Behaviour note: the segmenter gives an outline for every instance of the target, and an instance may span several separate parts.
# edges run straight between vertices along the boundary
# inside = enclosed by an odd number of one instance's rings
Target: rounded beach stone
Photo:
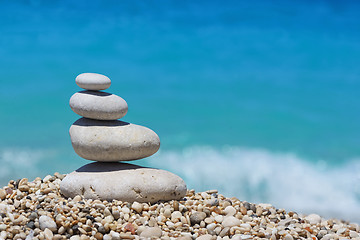
[[[90,160],[106,162],[125,161],[140,159],[150,156],[157,152],[160,146],[160,140],[157,134],[148,128],[141,126],[117,120],[109,121],[103,121],[81,118],[74,123],[70,128],[70,134],[72,145],[76,153],[81,157]]]
[[[187,188],[185,182],[178,176],[170,172],[163,170],[143,167],[131,164],[123,163],[108,163],[97,162],[88,164],[69,174],[63,179],[60,185],[60,192],[66,197],[74,197],[80,195],[87,199],[114,200],[119,200],[129,202],[148,202],[153,203],[162,200],[166,201],[173,200],[180,200],[185,196]]]
[[[57,228],[57,226],[54,220],[48,216],[42,215],[44,216],[40,216],[39,221],[39,223],[41,230],[45,230],[47,228],[51,230],[51,231],[55,231]]]
[[[160,238],[162,236],[162,232],[161,228],[157,227],[149,227],[145,229],[145,230],[141,232],[140,237],[143,238]]]
[[[69,103],[72,110],[77,114],[84,117],[93,119],[102,120],[114,120],[119,119],[125,116],[128,110],[128,106],[125,100],[120,97],[116,95],[104,92],[98,91],[81,91],[74,94],[70,99]]]
[[[111,80],[106,76],[101,74],[93,73],[83,73],[77,76],[75,81],[78,86],[84,89],[89,90],[104,90],[110,87],[111,83]]]
[[[204,234],[206,235],[202,235],[196,238],[196,240],[213,240],[214,239],[215,240],[216,238],[216,236],[213,236],[209,234]]]
[[[228,216],[224,217],[224,218],[222,222],[223,227],[228,227],[239,226],[241,223],[241,221],[235,217],[231,216]]]
[[[191,225],[199,224],[200,222],[206,218],[206,213],[202,212],[195,212],[190,215],[190,219]]]
[[[319,215],[315,214],[311,214],[305,217],[305,219],[312,225],[319,224],[321,221],[321,217]]]

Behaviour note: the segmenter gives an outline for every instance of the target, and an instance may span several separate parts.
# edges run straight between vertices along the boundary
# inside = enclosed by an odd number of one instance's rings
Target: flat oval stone
[[[76,84],[80,87],[87,90],[104,90],[110,87],[111,83],[111,80],[106,76],[101,74],[93,73],[83,73],[79,75],[78,75],[75,80]]]
[[[166,201],[173,200],[179,200],[185,196],[187,188],[185,182],[178,176],[170,172],[163,170],[143,167],[136,165],[124,163],[110,163],[94,162],[86,165],[67,175],[62,181],[60,185],[60,192],[66,197],[74,198],[77,194],[88,199],[97,199],[110,201],[114,199],[129,202],[148,202],[153,203],[162,200]]]
[[[105,162],[118,161],[124,161],[135,160],[147,157],[157,152],[160,146],[160,140],[157,134],[149,128],[117,120],[109,121],[102,121],[84,118],[81,118],[74,123],[70,128],[70,134],[72,145],[76,153],[81,157],[90,160]]]
[[[74,94],[70,99],[69,103],[72,110],[79,115],[88,118],[100,120],[114,120],[119,119],[125,116],[128,110],[128,106],[125,100],[120,97],[116,95],[104,92],[98,91],[81,91]]]

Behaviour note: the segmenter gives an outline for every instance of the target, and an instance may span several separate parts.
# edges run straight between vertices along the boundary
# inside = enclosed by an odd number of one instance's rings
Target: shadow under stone
[[[93,162],[95,163],[90,163],[83,166],[76,170],[76,172],[109,172],[125,170],[133,170],[143,168],[148,168],[132,164],[117,162]]]
[[[118,120],[99,120],[91,119],[83,117],[74,122],[73,125],[82,126],[84,127],[99,126],[113,127],[124,126],[129,125],[130,123]]]
[[[113,95],[113,94],[105,92],[100,91],[88,90],[83,90],[85,91],[81,91],[78,93],[91,95],[95,96],[104,97],[108,96]]]

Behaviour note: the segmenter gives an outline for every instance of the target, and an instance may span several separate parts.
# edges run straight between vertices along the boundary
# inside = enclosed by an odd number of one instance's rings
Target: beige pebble
[[[252,220],[252,218],[246,215],[242,218],[243,223],[244,222],[251,222]]]
[[[105,208],[103,213],[105,217],[106,216],[111,216],[112,215],[109,209],[110,208]]]
[[[135,210],[137,213],[141,213],[143,209],[143,205],[140,203],[135,201],[135,203],[134,201],[131,207],[131,209]]]
[[[103,240],[112,240],[112,239],[111,235],[107,234],[106,234],[103,236]]]
[[[44,235],[46,240],[52,240],[53,238],[53,233],[50,229],[46,228],[44,231]]]
[[[87,234],[85,230],[81,228],[78,228],[78,231],[82,234]]]
[[[236,213],[236,209],[232,206],[227,206],[224,211],[224,213],[228,216],[234,216]]]
[[[189,224],[189,222],[188,222],[186,217],[182,216],[180,219],[180,221],[184,224]]]
[[[167,221],[166,224],[170,229],[174,228],[174,223],[170,221]]]
[[[359,233],[358,233],[354,231],[350,230],[349,232],[349,236],[352,238],[358,238],[359,237]]]
[[[247,213],[247,209],[243,206],[240,207],[240,212],[244,215],[248,214]]]
[[[8,226],[5,224],[0,224],[0,232],[5,231],[6,230]]]
[[[46,194],[50,193],[52,191],[51,188],[47,188],[43,190],[43,193]]]
[[[242,240],[241,235],[239,234],[234,234],[236,235],[232,236],[231,240]]]
[[[215,237],[213,237],[213,236],[209,234],[205,234],[205,235],[200,236],[195,239],[198,240],[212,240],[217,238]]]
[[[179,202],[175,200],[173,203],[173,207],[175,211],[179,211]]]
[[[110,231],[110,234],[112,238],[112,240],[120,240],[120,233],[118,233],[114,231]]]
[[[182,217],[182,213],[179,211],[175,211],[171,214],[171,218],[172,220],[179,219]]]
[[[151,237],[160,238],[162,235],[162,230],[158,227],[151,227],[147,228],[141,232],[140,237],[148,238]]]
[[[219,226],[215,228],[214,231],[216,235],[219,235],[222,229],[222,228],[223,227]]]
[[[81,199],[81,196],[77,195],[73,198],[73,202],[74,200],[76,202],[81,201],[82,197]]]
[[[192,237],[187,235],[179,237],[178,236],[177,240],[192,240]]]
[[[25,239],[26,238],[26,234],[23,232],[22,232],[18,235],[20,235],[20,238]]]
[[[104,222],[107,223],[111,223],[115,220],[114,219],[112,215],[108,215],[110,216],[106,216],[104,219]]]
[[[244,224],[240,224],[240,227],[245,229],[246,231],[250,231],[251,229],[251,225],[248,223],[242,223]]]
[[[320,223],[321,221],[321,217],[319,215],[315,214],[311,214],[305,217],[305,218],[311,225]]]
[[[210,195],[208,193],[204,192],[203,192],[199,195],[201,195],[203,199],[211,198],[210,197]]]
[[[61,234],[65,233],[65,229],[62,225],[58,230],[58,233]]]
[[[216,217],[215,215],[215,220],[217,223],[221,223],[224,219],[225,218],[221,215],[217,215]]]
[[[211,216],[206,218],[205,217],[204,222],[207,224],[209,224],[214,222],[214,218]]]
[[[226,207],[231,205],[232,204],[228,201],[223,201],[223,204],[222,204],[225,209]]]
[[[239,226],[241,223],[241,221],[235,217],[231,216],[226,216],[222,222],[222,224],[224,227],[228,227]]]
[[[125,214],[129,214],[130,213],[130,209],[128,207],[124,207],[120,210]]]
[[[104,204],[101,204],[99,203],[94,205],[95,207],[96,208],[104,210],[106,207]]]
[[[263,212],[263,208],[259,206],[257,207],[256,208],[256,215],[261,216]]]
[[[4,190],[0,188],[0,199],[3,200],[5,199],[7,194],[6,194],[5,190]]]
[[[55,234],[57,235],[54,235],[53,240],[61,240],[65,238],[59,234]]]
[[[27,185],[22,185],[18,187],[19,190],[23,192],[28,192],[29,190],[29,186]]]
[[[348,229],[344,228],[339,228],[336,233],[338,235],[342,235],[344,233],[346,233],[344,232]]]
[[[284,240],[293,240],[293,238],[290,234],[286,234],[288,235],[285,235]]]
[[[135,239],[135,236],[132,235],[128,233],[122,233],[124,232],[120,233],[120,239]],[[115,238],[111,239],[114,240],[114,239]]]
[[[71,235],[70,240],[81,240],[80,237],[81,236],[75,235],[73,236],[72,237]]]
[[[171,210],[169,209],[165,209],[164,213],[163,214],[165,217],[170,218],[171,216]]]
[[[225,227],[224,230],[223,228],[219,234],[220,237],[223,237],[229,233],[230,228],[229,227]]]
[[[101,232],[96,232],[98,233],[95,233],[94,237],[98,240],[102,240],[103,238],[103,234],[99,233]]]
[[[156,220],[152,217],[149,221],[148,225],[151,227],[155,227],[157,225]]]
[[[115,220],[116,218],[116,220],[120,218],[120,212],[118,210],[114,210],[113,212],[112,210],[112,214],[114,218]]]
[[[139,226],[136,231],[139,236],[147,227],[143,226]]]
[[[51,230],[52,231],[56,231],[57,229],[56,223],[55,223],[53,219],[47,216],[40,216],[39,221],[39,225],[42,230],[46,230],[44,229],[47,228]]]
[[[28,181],[28,179],[27,178],[23,178],[19,181],[18,186],[27,185]]]
[[[85,230],[86,232],[90,232],[92,229],[90,226],[86,225],[82,225],[81,228]]]

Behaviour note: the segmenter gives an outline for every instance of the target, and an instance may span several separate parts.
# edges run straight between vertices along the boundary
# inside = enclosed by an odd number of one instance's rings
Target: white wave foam
[[[317,213],[325,217],[334,217],[352,221],[360,222],[360,217],[356,213],[360,212],[360,161],[356,160],[347,161],[347,164],[335,167],[327,166],[323,160],[313,164],[292,154],[275,153],[265,150],[230,147],[218,150],[208,147],[193,147],[180,152],[170,151],[160,152],[151,163],[152,166],[172,171],[184,178],[189,187],[201,191],[212,189],[218,189],[227,197],[235,196],[240,199],[255,202],[265,202],[270,203],[279,208],[283,208],[301,213]]]
[[[0,150],[0,182],[1,186],[6,185],[9,180],[14,180],[26,177],[30,179],[40,175],[41,177],[41,171],[38,166],[39,162],[46,160],[46,158],[52,154],[52,151],[48,150],[19,149],[13,148],[8,149],[4,149]]]

